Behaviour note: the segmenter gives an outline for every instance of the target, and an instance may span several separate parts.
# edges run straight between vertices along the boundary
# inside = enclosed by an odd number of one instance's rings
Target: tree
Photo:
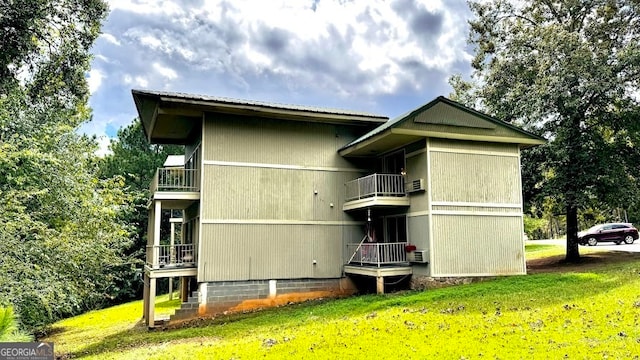
[[[101,181],[98,174],[95,139],[76,134],[77,126],[90,119],[90,110],[87,106],[88,91],[85,76],[90,60],[89,49],[99,33],[100,24],[106,13],[106,5],[100,0],[76,1],[0,1],[0,28],[4,29],[0,44],[0,194],[0,285],[0,307],[13,307],[20,322],[29,329],[44,326],[57,319],[100,306],[111,301],[118,272],[111,271],[130,262],[122,252],[129,242],[127,228],[118,221],[118,213],[127,205],[121,177]]]
[[[32,96],[51,96],[63,103],[67,102],[72,103],[86,98],[87,90],[84,72],[88,68],[89,50],[99,33],[102,19],[107,15],[107,7],[105,2],[101,0],[74,1],[70,0],[13,0],[0,2],[0,28],[3,32],[0,42],[0,93],[24,79]]]
[[[620,202],[621,189],[637,189],[637,183],[629,162],[620,153],[638,154],[637,137],[626,130],[635,119],[629,114],[637,112],[640,74],[640,3],[632,0],[576,0],[564,1],[536,0],[525,2],[495,0],[487,2],[469,2],[475,17],[471,22],[470,41],[475,47],[475,56],[472,63],[475,81],[479,86],[473,89],[485,110],[502,119],[522,124],[550,140],[536,155],[541,162],[534,163],[538,171],[545,174],[541,188],[548,194],[552,192],[565,207],[567,230],[567,261],[578,261],[580,257],[577,244],[578,210],[594,199],[606,202],[617,202],[620,207],[628,207],[630,203]],[[456,88],[464,90],[459,81]]]
[[[129,126],[119,129],[116,139],[112,140],[110,146],[111,153],[100,161],[100,175],[101,179],[123,178],[126,192],[130,201],[126,211],[120,212],[120,220],[134,230],[130,233],[131,247],[127,250],[127,254],[137,258],[141,264],[144,260],[146,245],[146,236],[148,221],[148,203],[150,195],[149,186],[155,174],[157,168],[162,166],[168,155],[184,154],[183,146],[150,144],[145,136],[139,119],[135,119]],[[118,300],[128,300],[138,295],[137,290],[141,289],[140,278],[135,282],[130,282],[119,287],[122,290]],[[168,233],[170,229],[165,229],[164,233]]]
[[[131,124],[118,130],[117,137],[111,141],[110,147],[111,153],[106,156],[101,163],[101,172],[102,176],[107,178],[116,175],[121,175],[126,178],[126,182],[130,189],[137,191],[144,192],[148,197],[149,186],[155,174],[157,168],[162,166],[168,155],[184,154],[184,147],[176,145],[168,145],[150,144],[144,134],[140,120],[136,118]]]

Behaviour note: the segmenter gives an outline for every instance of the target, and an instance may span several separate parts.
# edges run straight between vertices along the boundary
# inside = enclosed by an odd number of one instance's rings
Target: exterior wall
[[[441,202],[454,203],[458,202],[465,203],[493,203],[519,205],[521,196],[519,159],[517,155],[494,155],[432,151],[431,156],[432,161],[431,176],[432,200],[434,204]]]
[[[204,127],[204,141],[206,145],[203,149],[203,160],[210,160],[256,163],[319,167],[341,167],[352,168],[352,164],[337,153],[340,148],[367,130],[362,127],[307,122],[245,117],[227,115],[213,114],[206,116]]]
[[[349,279],[305,279],[271,280],[230,281],[202,283],[199,291],[200,315],[219,313],[225,311],[242,311],[266,306],[283,305],[291,302],[295,302],[314,298],[342,296],[353,294],[355,290]]]
[[[429,145],[431,204],[431,230],[434,241],[431,242],[431,276],[484,276],[514,274],[522,274],[526,272],[524,253],[519,149],[515,145],[436,140],[431,139]]]
[[[515,216],[508,217],[502,216],[437,215],[433,215],[433,236],[436,240],[433,244],[434,262],[432,266],[434,275],[441,276],[485,276],[519,274],[525,273],[522,237],[522,219]]]
[[[405,158],[407,175],[405,180],[410,181],[418,179],[425,179],[425,185],[428,180],[427,152],[425,143],[425,146],[413,151],[407,151]],[[411,203],[408,213],[423,213],[429,209],[428,196],[427,191],[420,191],[418,192],[410,193]]]
[[[340,125],[230,116],[206,115],[202,142],[203,166],[201,190],[201,239],[198,268],[198,282],[315,278],[338,278],[342,276],[345,244],[360,240],[362,223],[342,211],[345,183],[364,173],[350,162],[338,155],[337,150],[367,129]]]
[[[407,211],[407,220],[409,243],[413,244],[420,250],[430,250],[429,213],[430,206],[428,188],[423,191],[416,192],[409,194],[412,203]],[[421,141],[419,147],[408,147],[406,155],[407,175],[407,181],[423,178],[425,182],[425,189],[428,182],[428,155],[427,146],[425,141]],[[429,276],[430,272],[430,268],[428,264],[413,264],[413,274]]]
[[[346,243],[359,241],[360,226],[349,226],[318,224],[303,225],[282,223],[232,224],[227,223],[213,224],[202,224],[202,251],[199,264],[199,279],[204,277],[223,280],[287,279],[292,278],[317,278],[340,277],[345,260],[343,254]],[[353,233],[353,239],[343,239]]]

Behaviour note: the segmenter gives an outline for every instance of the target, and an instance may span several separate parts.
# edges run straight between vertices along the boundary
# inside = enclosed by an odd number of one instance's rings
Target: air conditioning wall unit
[[[425,182],[423,178],[418,178],[420,179],[415,179],[410,181],[405,184],[405,188],[407,193],[411,193],[415,192],[424,191],[425,189]]]
[[[414,251],[407,253],[407,259],[409,262],[416,263],[428,263],[429,259],[429,254],[428,250],[414,250]]]

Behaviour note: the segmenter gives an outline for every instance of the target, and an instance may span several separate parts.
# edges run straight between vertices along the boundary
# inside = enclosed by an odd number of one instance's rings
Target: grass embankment
[[[343,358],[360,359],[383,358],[436,358],[440,359],[483,358],[515,359],[520,358],[631,358],[640,353],[640,255],[622,253],[609,255],[589,255],[582,266],[552,266],[559,271],[505,278],[442,289],[384,295],[370,295],[300,304],[248,314],[222,316],[216,319],[195,322],[184,328],[149,332],[139,324],[142,305],[140,301],[86,314],[57,323],[47,341],[54,341],[57,355],[74,357],[131,359],[158,358],[192,359],[197,358],[216,359],[291,358]],[[530,247],[528,257],[560,253],[562,248]],[[160,298],[161,306],[168,306]]]

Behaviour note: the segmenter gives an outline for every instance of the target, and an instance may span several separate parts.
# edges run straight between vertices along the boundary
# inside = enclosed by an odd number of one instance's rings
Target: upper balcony
[[[150,186],[150,190],[153,194],[157,191],[172,192],[199,192],[198,169],[186,169],[182,167],[167,167],[163,168],[158,168],[152,181]]]
[[[154,199],[158,200],[171,201],[162,206],[177,209],[184,208],[189,205],[191,201],[200,199],[200,173],[199,169],[187,169],[183,167],[165,167],[163,168],[158,168],[154,177],[150,185],[150,190]]]
[[[410,206],[410,201],[405,190],[405,179],[403,175],[393,174],[373,174],[356,179],[346,183],[346,200],[343,206],[343,210],[346,211],[379,206]]]

